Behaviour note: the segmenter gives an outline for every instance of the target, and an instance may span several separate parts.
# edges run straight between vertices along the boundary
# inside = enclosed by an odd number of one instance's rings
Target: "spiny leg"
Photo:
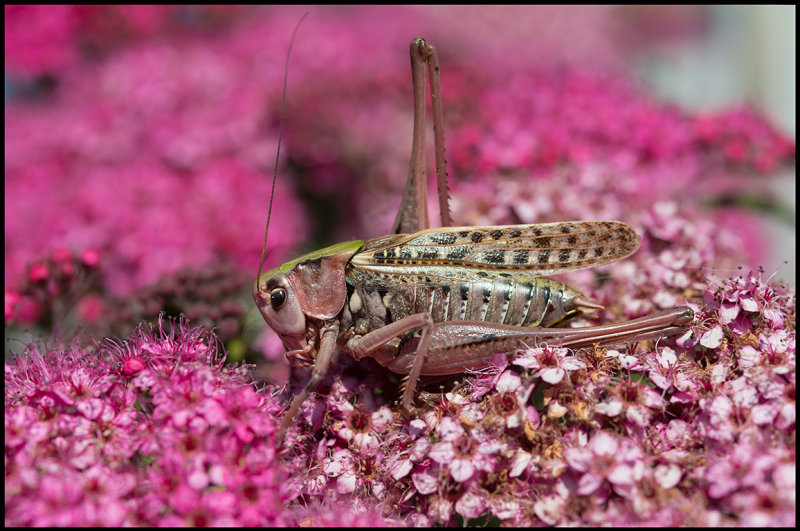
[[[434,46],[423,41],[428,53],[428,77],[431,96],[431,102],[433,117],[434,139],[438,197],[440,210],[441,226],[446,227],[453,226],[452,217],[449,208],[449,196],[448,177],[445,154],[443,108],[438,55]]]
[[[425,151],[425,65],[427,54],[420,44],[426,42],[421,39],[414,39],[411,43],[410,48],[414,109],[414,119],[412,149],[408,179],[403,193],[403,197],[391,233],[412,233],[429,227],[427,208],[427,199]]]
[[[694,319],[694,314],[691,308],[685,306],[672,308],[630,321],[582,328],[533,328],[476,321],[452,321],[435,323],[432,328],[431,339],[425,350],[424,365],[421,373],[428,376],[457,374],[469,369],[484,367],[495,354],[514,352],[525,345],[534,346],[542,343],[576,349],[596,345],[605,346],[670,336],[686,331]],[[420,350],[415,353],[401,351],[387,367],[396,372],[404,372],[418,362]]]
[[[425,133],[426,117],[425,94],[425,68],[427,63],[428,81],[430,88],[434,127],[434,141],[436,157],[436,170],[441,222],[443,227],[452,225],[449,204],[446,162],[445,156],[442,101],[438,59],[436,49],[420,37],[411,41],[410,48],[414,102],[414,128],[411,159],[408,178],[396,219],[391,233],[411,233],[426,229],[430,226],[427,209],[427,187],[425,151]]]
[[[412,413],[417,410],[413,405],[413,400],[417,382],[423,367],[430,347],[433,329],[433,321],[429,316],[426,325],[423,329],[414,357],[411,369],[405,382],[405,387],[401,403],[406,412]]]

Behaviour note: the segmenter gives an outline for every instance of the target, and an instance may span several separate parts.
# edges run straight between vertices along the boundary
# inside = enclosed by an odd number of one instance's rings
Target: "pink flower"
[[[504,352],[477,373],[418,387],[419,415],[404,420],[395,409],[399,377],[375,369],[375,363],[341,357],[306,404],[280,448],[275,440],[276,422],[286,408],[285,395],[269,382],[285,383],[289,372],[232,363],[214,337],[183,322],[162,323],[94,346],[33,343],[6,364],[6,524],[76,526],[441,524],[499,522],[506,526],[794,525],[795,291],[753,272],[719,280],[713,275],[762,261],[763,235],[754,217],[737,207],[707,207],[745,194],[777,168],[793,164],[794,145],[753,112],[739,109],[700,116],[656,99],[623,74],[632,48],[626,20],[642,21],[645,9],[618,17],[609,8],[475,8],[458,10],[460,25],[439,24],[455,10],[426,10],[431,40],[440,49],[456,224],[515,224],[587,219],[622,219],[642,236],[639,252],[622,261],[562,276],[606,309],[558,327],[617,322],[688,303],[697,320],[682,336],[568,353],[554,344],[525,349],[513,371]],[[274,156],[283,62],[274,58],[299,16],[296,8],[62,7],[60,20],[36,8],[8,8],[9,19],[6,172],[6,313],[23,322],[38,303],[37,326],[97,317],[97,304],[60,318],[53,309],[91,293],[120,313],[140,304],[154,307],[173,290],[191,291],[199,302],[184,310],[219,325],[232,358],[256,348],[250,323],[217,304],[215,294],[234,285],[234,275],[184,275],[177,271],[230,258],[251,278],[257,263]],[[282,157],[269,236],[268,268],[278,264],[311,233],[324,242],[384,236],[392,221],[408,155],[407,62],[394,46],[419,22],[420,7],[369,7],[327,12],[304,21],[292,56]],[[486,19],[505,28],[499,38],[474,39],[494,33]],[[130,306],[108,298],[137,292]],[[321,210],[338,220],[335,226],[315,218]],[[50,24],[50,43],[34,32]]]
[[[701,345],[707,348],[713,349],[718,347],[721,345],[723,338],[723,333],[722,328],[719,324],[703,334],[700,341]]]
[[[274,415],[280,406],[253,391],[247,378],[218,364],[215,340],[202,330],[188,328],[184,322],[137,329],[128,342],[109,341],[100,344],[99,350],[73,349],[41,356],[35,344],[27,354],[7,366],[6,386],[7,452],[16,469],[6,480],[15,492],[6,502],[13,519],[21,522],[124,525],[137,521],[160,522],[236,522],[240,513],[236,499],[227,495],[209,500],[207,494],[212,484],[233,484],[233,478],[253,470],[270,472],[260,488],[272,494],[263,498],[256,517],[250,510],[247,523],[281,522],[279,480],[285,472],[274,468],[275,447],[270,447]],[[43,497],[53,501],[52,510],[26,515],[21,510]],[[138,360],[149,360],[131,380],[118,363],[120,356],[129,366]],[[57,478],[67,478],[68,485],[55,485],[50,475],[28,474],[43,466]],[[149,483],[150,489],[139,493],[136,484]],[[47,494],[55,489],[62,491],[56,499]],[[153,466],[142,467],[134,454]],[[84,485],[83,490],[70,489],[69,485]],[[47,424],[35,420],[44,413]]]
[[[471,492],[465,492],[458,500],[455,505],[455,511],[466,519],[473,519],[479,517],[484,511],[486,505],[483,497],[477,495]]]
[[[495,396],[493,401],[495,410],[505,422],[505,426],[509,429],[520,427],[529,419],[538,424],[539,416],[535,409],[526,405],[535,385],[531,383],[524,383],[520,376],[509,370],[500,374],[495,384],[495,388],[499,394]]]
[[[630,380],[621,380],[609,389],[610,395],[593,409],[599,413],[612,417],[624,413],[626,420],[638,428],[644,428],[649,424],[654,410],[659,411],[664,408],[665,403],[662,397],[650,387]]]
[[[477,444],[456,421],[449,417],[445,417],[441,421],[437,430],[438,434],[442,437],[442,441],[433,445],[430,451],[430,456],[434,461],[448,469],[454,480],[463,482],[471,478],[475,471],[475,466],[473,458],[477,450]]]
[[[17,293],[6,288],[4,296],[5,306],[5,320],[8,321],[14,318],[16,313],[16,307],[20,300],[20,295]]]
[[[535,347],[527,349],[521,352],[522,353],[513,360],[513,364],[532,369],[536,369],[534,376],[540,378],[551,385],[555,385],[561,382],[567,373],[567,371],[573,371],[586,368],[585,363],[573,356],[568,356],[569,350],[565,348]]]
[[[680,467],[674,464],[662,464],[655,467],[653,474],[655,480],[658,485],[665,489],[670,489],[676,486],[682,478],[682,473]]]
[[[641,453],[635,445],[626,440],[621,443],[613,436],[604,432],[600,432],[591,439],[586,447],[572,447],[567,449],[564,456],[566,461],[572,469],[582,474],[578,484],[578,493],[582,495],[591,494],[601,487],[604,481],[608,481],[615,491],[623,495],[641,478],[643,463]]]
[[[337,491],[341,494],[345,494],[353,492],[357,487],[359,482],[357,470],[355,468],[355,461],[349,451],[344,448],[333,453],[330,457],[326,459],[323,468],[323,472],[328,476],[336,479],[336,485]]]
[[[672,389],[674,390],[669,402],[679,402],[684,403],[695,400],[698,395],[698,382],[701,372],[696,370],[693,364],[687,360],[679,361],[675,351],[671,347],[661,347],[654,355],[647,355],[646,364],[650,369],[647,376],[657,387],[666,391]]]
[[[392,413],[387,407],[383,407],[370,414],[363,410],[354,408],[349,411],[341,428],[338,430],[337,435],[347,441],[352,443],[357,447],[363,449],[374,449],[379,445],[382,435],[387,429],[392,420]]]
[[[428,495],[434,493],[438,488],[438,476],[431,469],[425,468],[412,474],[413,485],[418,492],[423,495]]]
[[[556,525],[564,516],[564,508],[565,500],[561,496],[555,495],[548,495],[537,500],[534,505],[534,510],[537,517],[547,524],[552,525]]]
[[[72,63],[78,54],[73,44],[77,37],[77,14],[74,6],[56,6],[51,9],[46,6],[29,5],[21,6],[5,6],[5,25],[6,37],[5,41],[6,59],[10,70],[29,75],[60,70]]]
[[[470,395],[469,400],[476,401],[492,390],[508,365],[508,357],[503,354],[496,354],[491,359],[487,368],[483,371],[489,374],[476,378],[472,383],[473,391]]]

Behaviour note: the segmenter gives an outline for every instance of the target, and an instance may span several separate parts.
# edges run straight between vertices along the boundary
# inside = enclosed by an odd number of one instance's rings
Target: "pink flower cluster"
[[[316,516],[308,511],[301,513],[285,508],[289,495],[282,487],[289,473],[276,455],[274,418],[282,406],[268,390],[254,391],[245,367],[222,368],[223,358],[215,337],[198,328],[189,328],[186,322],[159,323],[157,327],[141,327],[126,342],[107,340],[93,350],[74,346],[51,349],[41,344],[31,343],[24,354],[7,363],[5,385],[5,523],[10,526],[233,525],[283,525]]]
[[[348,374],[336,377],[323,402],[308,402],[289,438],[293,464],[308,474],[294,480],[303,502],[331,503],[346,499],[356,507],[380,506],[385,514],[419,525],[498,521],[511,525],[794,525],[795,491],[795,364],[794,293],[752,274],[720,281],[715,280],[691,301],[698,310],[697,324],[681,337],[619,349],[567,349],[541,345],[522,350],[510,359],[497,354],[488,370],[453,391],[432,395],[422,417],[405,420],[377,402],[371,390],[391,385],[365,370],[361,379]]]
[[[167,47],[133,51],[102,67],[69,95],[70,101],[46,107],[21,105],[6,107],[6,197],[15,199],[6,211],[6,284],[14,281],[27,264],[56,247],[99,250],[103,255],[103,285],[112,294],[128,293],[188,264],[199,267],[227,258],[249,270],[256,271],[265,221],[275,143],[274,131],[259,132],[258,94],[246,99],[239,88],[225,81],[231,75],[220,56],[212,56],[200,48],[181,51]],[[289,246],[305,237],[306,225],[301,207],[285,182],[278,180],[269,246],[285,257]],[[218,80],[216,86],[202,87],[192,79],[200,75]],[[150,89],[169,80],[171,91]]]
[[[6,525],[250,525],[329,522],[332,509],[354,524],[411,523],[418,524],[497,521],[517,525],[721,525],[794,525],[795,294],[752,274],[711,282],[696,300],[697,324],[681,337],[614,350],[568,349],[541,345],[523,349],[510,359],[499,353],[479,376],[446,393],[420,396],[429,403],[421,417],[406,419],[382,403],[398,384],[382,373],[351,362],[321,391],[327,398],[308,401],[289,432],[282,457],[273,438],[281,405],[271,387],[255,392],[245,367],[223,368],[216,338],[184,323],[140,328],[126,342],[106,340],[95,349],[64,347],[54,349],[35,343],[5,366]]]
[[[4,7],[5,25],[5,47],[6,69],[15,75],[24,76],[57,75],[84,60],[88,49],[93,53],[103,53],[136,40],[156,35],[163,32],[185,30],[187,25],[181,21],[203,20],[215,27],[219,27],[242,10],[240,6],[221,5],[217,6],[143,5],[61,5],[57,6],[37,5],[14,5]]]

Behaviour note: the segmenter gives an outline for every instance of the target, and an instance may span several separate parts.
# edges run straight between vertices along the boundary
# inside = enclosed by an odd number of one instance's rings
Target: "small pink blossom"
[[[14,318],[16,314],[16,307],[20,300],[20,295],[17,293],[6,288],[4,295],[5,307],[5,320],[8,321]]]
[[[455,511],[466,519],[473,519],[479,517],[483,512],[485,508],[485,503],[484,498],[471,492],[467,492],[459,498],[455,505]]]
[[[530,417],[528,410],[525,406],[534,388],[533,383],[523,383],[522,378],[512,371],[505,371],[496,379],[495,388],[499,394],[494,398],[495,408],[505,420],[506,427],[510,429],[516,428],[520,426]]]
[[[535,347],[527,349],[523,351],[514,359],[513,363],[522,367],[532,369],[536,369],[535,376],[552,385],[556,385],[562,381],[568,371],[575,371],[586,367],[585,363],[573,356],[568,356],[569,352],[566,348]]]
[[[438,478],[431,470],[423,470],[423,471],[412,473],[412,480],[415,488],[420,494],[425,495],[431,494],[437,490],[439,485]]]
[[[617,491],[625,493],[641,476],[642,456],[635,446],[624,442],[621,446],[615,437],[602,431],[591,439],[586,447],[572,447],[566,450],[565,458],[570,467],[579,472],[583,473],[578,485],[578,493],[589,494],[597,490],[606,479]]]
[[[442,437],[443,441],[432,445],[429,456],[437,463],[446,467],[456,482],[464,482],[471,478],[475,471],[475,465],[472,459],[476,449],[476,442],[469,436],[465,434],[463,429],[450,417],[444,417],[437,431]]]

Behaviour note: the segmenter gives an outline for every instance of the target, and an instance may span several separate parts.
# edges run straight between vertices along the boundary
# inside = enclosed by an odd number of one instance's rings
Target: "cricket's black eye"
[[[271,305],[273,310],[277,310],[281,308],[286,300],[286,292],[284,288],[277,288],[270,293],[270,299]]]

